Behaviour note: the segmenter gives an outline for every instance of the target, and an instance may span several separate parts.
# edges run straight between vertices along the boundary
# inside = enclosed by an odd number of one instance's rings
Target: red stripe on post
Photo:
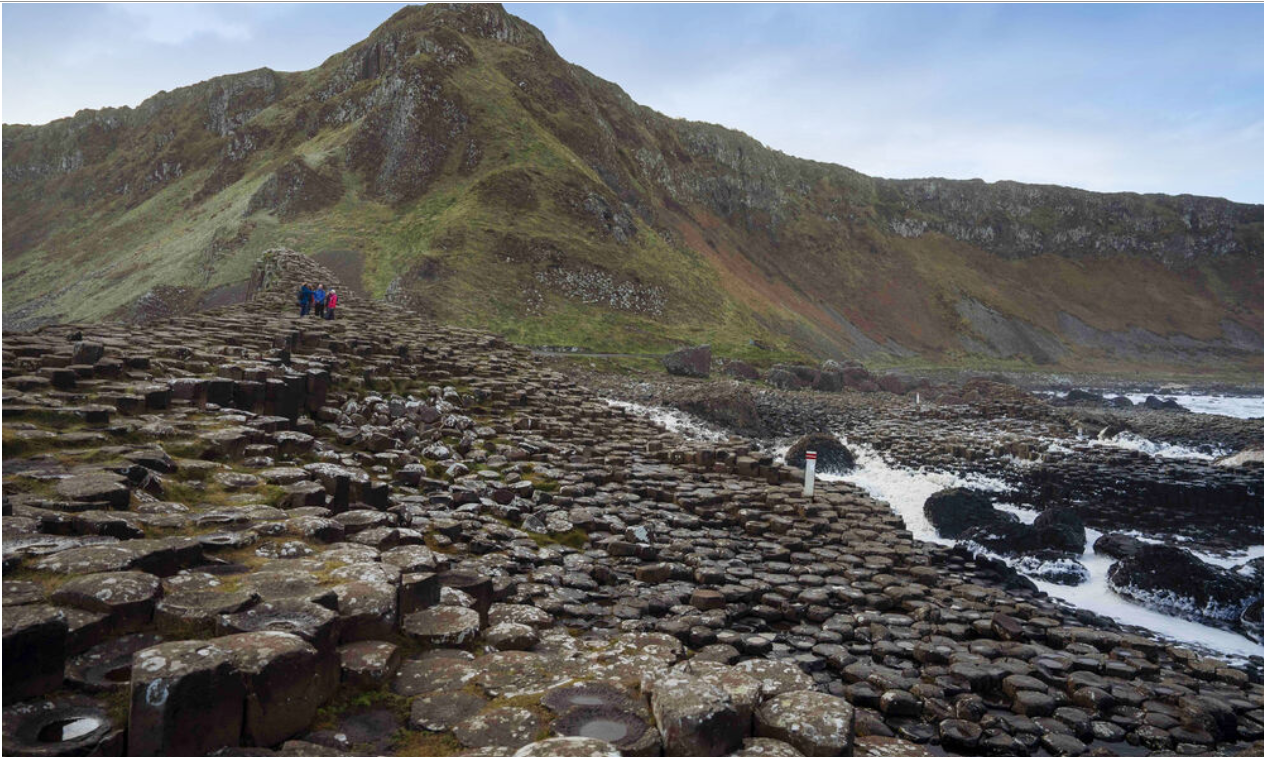
[[[817,454],[816,452],[812,452],[808,451],[810,452],[806,452],[806,458],[815,460],[817,458]]]

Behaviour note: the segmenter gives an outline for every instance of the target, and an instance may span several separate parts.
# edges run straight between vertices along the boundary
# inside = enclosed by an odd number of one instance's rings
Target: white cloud
[[[253,29],[242,6],[231,4],[216,5],[202,4],[135,3],[109,6],[113,11],[126,17],[132,25],[132,34],[139,39],[166,45],[178,45],[200,36],[210,36],[233,42],[249,41],[253,35]]]

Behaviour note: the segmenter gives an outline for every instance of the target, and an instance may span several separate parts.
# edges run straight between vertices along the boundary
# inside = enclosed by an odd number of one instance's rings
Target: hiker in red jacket
[[[337,305],[338,299],[336,292],[332,289],[327,293],[325,305],[325,319],[329,320],[333,320],[335,316],[335,310]]]

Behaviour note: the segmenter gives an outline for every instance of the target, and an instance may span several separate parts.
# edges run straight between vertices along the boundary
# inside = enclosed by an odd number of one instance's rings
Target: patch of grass
[[[394,754],[400,757],[448,757],[467,750],[451,733],[436,733],[402,729],[396,735],[394,746]]]
[[[336,729],[343,718],[368,710],[385,709],[391,710],[401,722],[407,722],[411,709],[411,699],[386,690],[353,691],[345,686],[333,699],[318,710],[310,730]]]
[[[575,549],[582,549],[588,544],[588,535],[583,529],[575,528],[569,531],[558,534],[542,534],[531,532],[525,532],[539,547],[563,546]]]

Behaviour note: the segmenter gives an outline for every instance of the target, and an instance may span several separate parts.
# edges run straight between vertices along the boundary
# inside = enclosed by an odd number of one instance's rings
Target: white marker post
[[[804,480],[803,497],[812,498],[814,493],[814,481],[817,453],[813,451],[807,451],[805,457],[805,476]]]

